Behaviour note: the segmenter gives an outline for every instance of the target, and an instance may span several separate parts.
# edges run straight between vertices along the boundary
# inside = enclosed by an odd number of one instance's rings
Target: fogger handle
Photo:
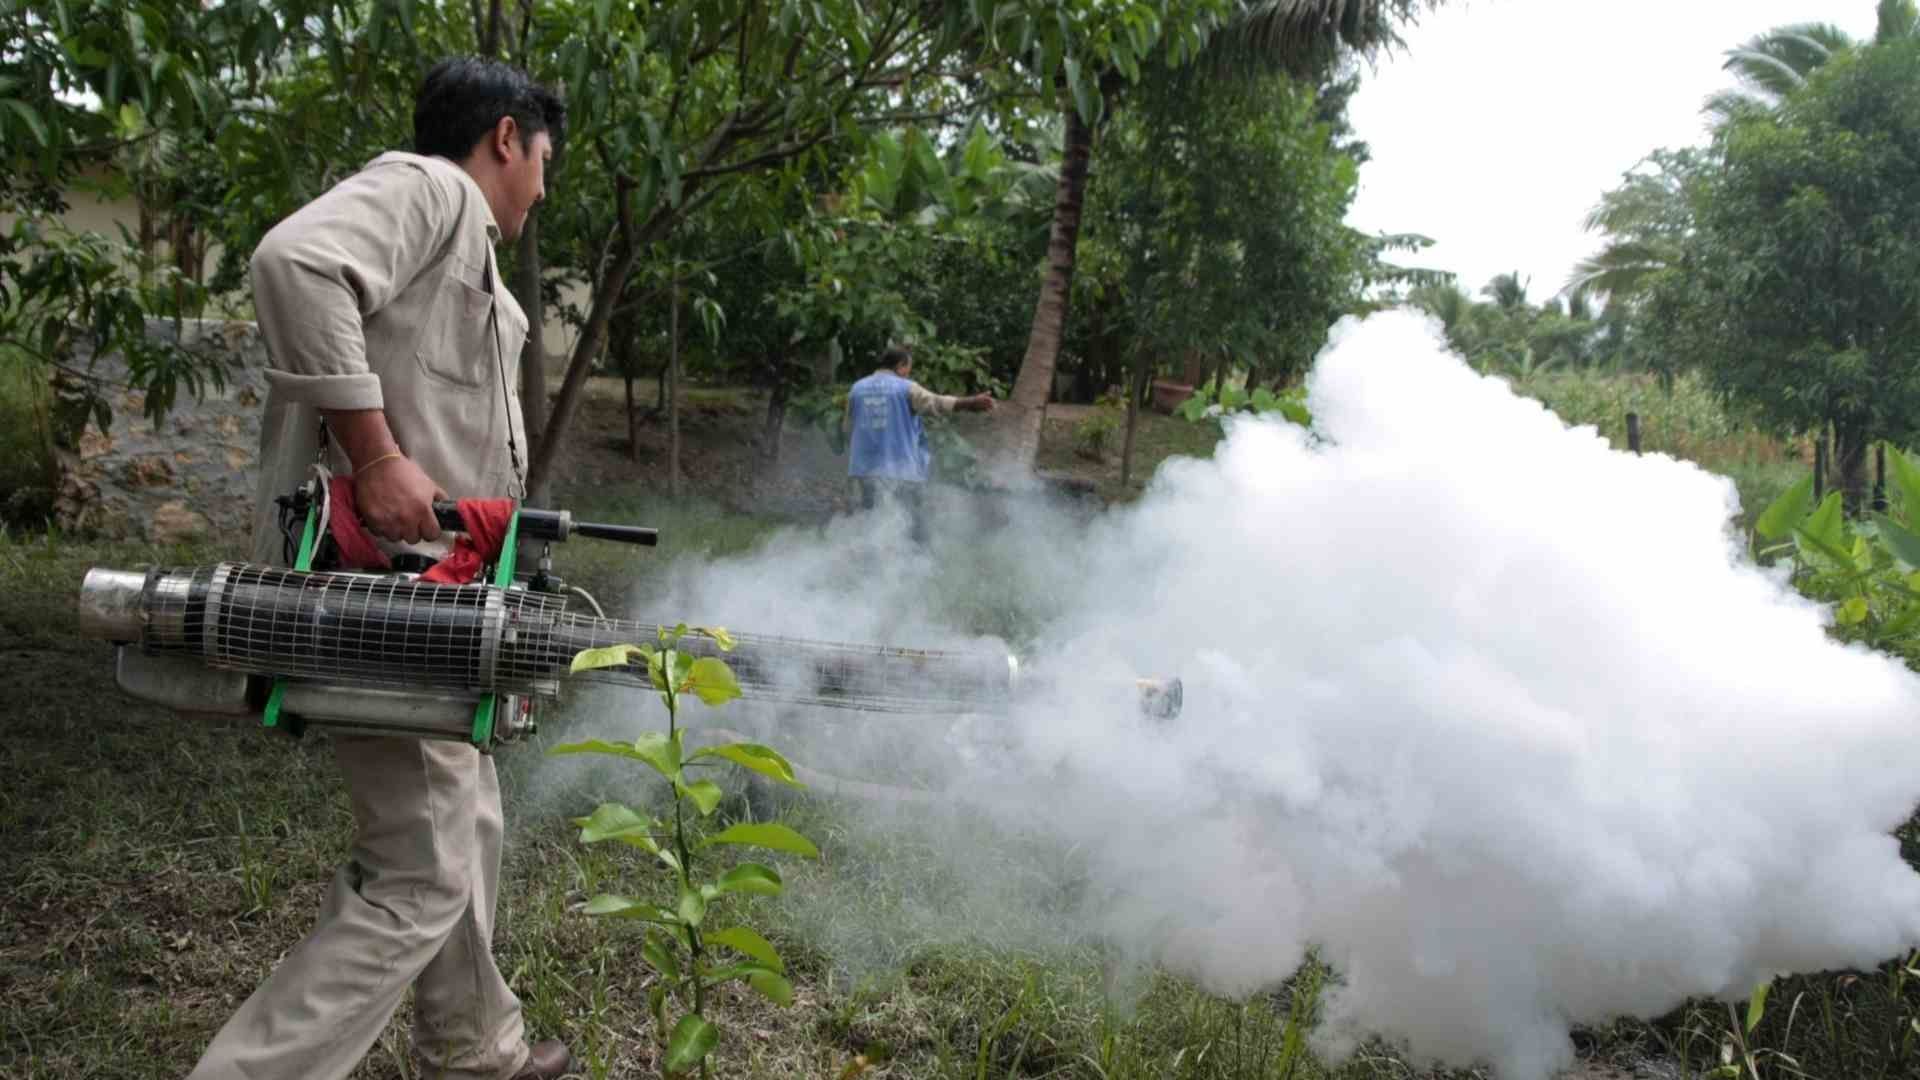
[[[659,537],[658,529],[606,523],[576,521],[567,510],[547,510],[523,507],[519,511],[519,532],[524,539],[564,543],[571,535],[645,546],[657,546]],[[465,527],[454,501],[436,501],[433,505],[436,518],[443,530],[464,531]]]

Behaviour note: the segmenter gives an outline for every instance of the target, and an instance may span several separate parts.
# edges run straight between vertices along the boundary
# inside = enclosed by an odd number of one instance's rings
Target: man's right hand
[[[431,504],[437,499],[443,500],[448,497],[423,470],[409,458],[401,456],[375,462],[355,473],[355,500],[362,521],[374,535],[393,541],[412,543],[437,539],[442,533]]]

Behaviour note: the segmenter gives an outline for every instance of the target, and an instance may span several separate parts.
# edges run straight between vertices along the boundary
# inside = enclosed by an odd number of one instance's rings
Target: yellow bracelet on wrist
[[[382,455],[362,465],[356,467],[354,475],[360,475],[364,474],[376,466],[389,460],[404,457],[403,452],[396,450]]]

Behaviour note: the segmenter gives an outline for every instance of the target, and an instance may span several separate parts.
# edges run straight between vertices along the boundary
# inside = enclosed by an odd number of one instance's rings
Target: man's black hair
[[[454,57],[440,61],[427,74],[417,93],[414,115],[414,148],[417,153],[464,161],[477,142],[507,116],[515,118],[524,148],[530,151],[533,135],[546,130],[554,143],[560,142],[564,133],[565,105],[554,92],[534,82],[526,72],[502,61],[479,57]]]
[[[912,360],[912,352],[910,348],[903,346],[896,345],[888,347],[881,355],[881,366],[890,369],[895,369]]]

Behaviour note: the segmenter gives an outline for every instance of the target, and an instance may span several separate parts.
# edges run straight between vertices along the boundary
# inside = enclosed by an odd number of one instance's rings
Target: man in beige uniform
[[[252,257],[257,316],[272,355],[255,534],[255,557],[278,562],[283,554],[271,497],[294,489],[316,457],[324,419],[330,468],[356,477],[356,501],[369,528],[397,549],[431,551],[440,534],[430,507],[434,497],[521,496],[526,445],[515,374],[527,318],[501,283],[493,245],[517,235],[531,206],[544,195],[544,164],[565,120],[561,102],[518,70],[494,61],[460,58],[436,66],[420,88],[415,114],[415,153],[388,153],[275,226]],[[349,860],[334,880],[317,926],[221,1029],[190,1080],[330,1080],[347,1077],[384,1029],[410,985],[416,991],[413,1048],[425,1075],[452,1080],[558,1077],[569,1065],[566,1047],[555,1040],[528,1047],[519,1004],[491,956],[503,820],[493,761],[468,745],[397,737],[335,736],[336,754],[359,826]]]

